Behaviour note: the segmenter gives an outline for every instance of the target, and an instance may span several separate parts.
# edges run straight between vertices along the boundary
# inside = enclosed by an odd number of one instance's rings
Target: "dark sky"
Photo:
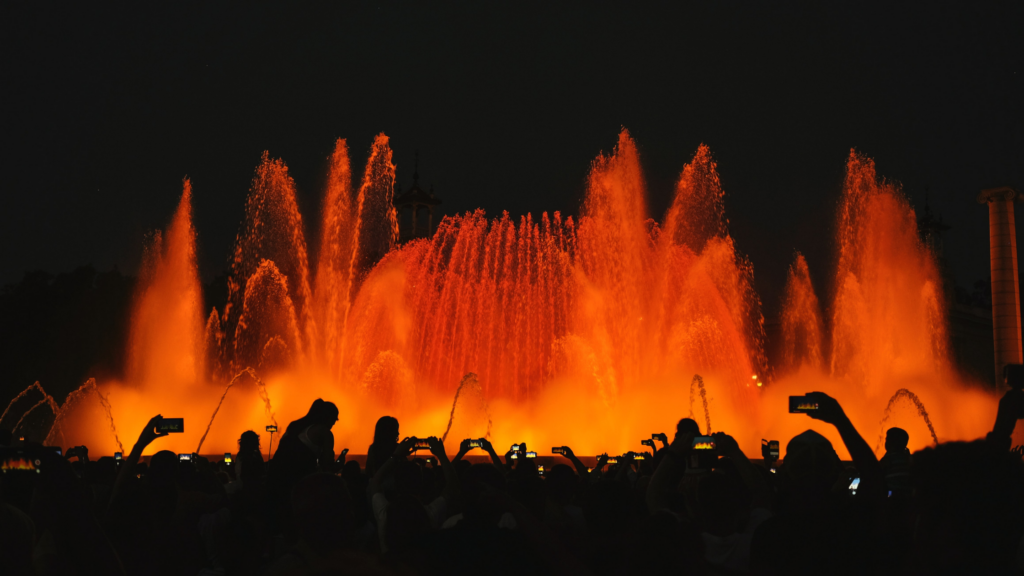
[[[919,209],[928,189],[931,207],[953,228],[946,235],[946,253],[960,285],[988,276],[986,209],[973,201],[981,187],[1024,184],[1024,2],[995,3],[735,2],[673,3],[669,10],[634,1],[600,8],[594,3],[290,2],[55,3],[11,1],[0,4],[0,134],[4,147],[0,160],[0,284],[17,281],[26,270],[66,271],[83,264],[135,270],[145,230],[165,226],[178,199],[182,176],[192,177],[203,277],[222,273],[242,214],[245,195],[262,150],[284,159],[295,176],[310,238],[314,235],[327,156],[336,137],[347,137],[359,172],[374,134],[391,135],[403,187],[410,185],[414,151],[419,150],[422,182],[434,185],[447,214],[483,206],[490,214],[560,211],[576,214],[590,160],[613,146],[620,126],[628,127],[640,145],[654,217],[661,218],[677,175],[701,142],[709,144],[719,164],[733,236],[754,262],[757,282],[769,312],[775,307],[794,248],[805,252],[821,284],[831,269],[833,216],[848,151],[853,146],[876,159],[880,173],[899,182]]]

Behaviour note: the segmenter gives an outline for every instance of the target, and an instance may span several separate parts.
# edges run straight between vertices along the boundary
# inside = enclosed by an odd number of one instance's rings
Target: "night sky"
[[[146,231],[167,225],[187,174],[192,180],[203,278],[224,274],[252,175],[263,150],[286,161],[297,183],[309,239],[315,238],[326,163],[336,137],[348,137],[355,172],[360,173],[374,134],[383,131],[391,137],[401,186],[411,185],[414,154],[419,150],[421,183],[433,184],[447,214],[483,207],[490,214],[554,211],[577,214],[589,165],[598,152],[611,150],[623,125],[637,139],[650,191],[651,215],[661,220],[678,174],[702,141],[711,147],[721,173],[732,234],[754,264],[757,285],[769,313],[776,308],[793,250],[806,253],[821,292],[832,270],[834,212],[851,146],[875,158],[880,174],[899,182],[917,209],[928,203],[952,228],[945,236],[946,254],[957,282],[966,287],[988,275],[987,211],[973,200],[981,188],[1024,183],[1024,2],[970,3],[760,2],[675,3],[669,10],[654,10],[649,3],[511,3],[341,2],[275,4],[266,2],[66,3],[7,1],[0,5],[0,167],[0,285],[18,281],[26,270],[67,271],[84,264],[134,273]]]

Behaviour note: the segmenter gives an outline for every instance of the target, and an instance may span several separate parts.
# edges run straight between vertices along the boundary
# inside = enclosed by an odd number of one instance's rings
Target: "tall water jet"
[[[651,270],[647,263],[650,243],[644,181],[636,144],[624,129],[611,155],[599,155],[593,163],[578,228],[578,265],[587,278],[580,295],[583,300],[575,318],[573,330],[591,342],[599,362],[615,375],[618,393],[626,392],[626,384],[635,384],[640,380],[642,339],[645,330],[644,317],[650,324],[653,310],[644,310],[644,287],[651,281]]]
[[[839,259],[835,282],[831,366],[833,376],[850,378],[863,384],[869,396],[880,392],[883,382],[896,376],[948,374],[950,368],[945,318],[942,305],[941,282],[933,256],[919,239],[914,211],[896,186],[877,178],[873,161],[851,150],[840,210],[838,239]]]
[[[338,139],[331,157],[322,212],[321,234],[314,291],[320,340],[326,364],[331,372],[337,377],[340,369],[340,349],[352,296],[352,263],[357,247],[358,214],[353,209],[351,173],[347,143],[345,139]]]
[[[203,303],[196,260],[195,233],[192,222],[190,183],[186,178],[178,207],[170,224],[164,233],[156,233],[148,249],[141,273],[131,321],[127,372],[128,380],[133,386],[142,387],[152,384],[171,387],[198,382],[202,375],[205,356],[202,316]]]
[[[902,387],[890,398],[885,409],[880,425],[881,428],[878,442],[876,446],[876,452],[880,449],[884,441],[886,432],[886,426],[893,414],[893,410],[901,400],[905,400],[911,403],[916,410],[918,415],[923,419],[931,435],[933,441],[935,445],[940,444],[928,413],[920,399],[912,392]]]
[[[820,370],[823,366],[823,325],[819,302],[812,285],[808,265],[803,255],[797,252],[794,262],[789,268],[783,301],[782,314],[782,369],[793,372],[804,365]]]
[[[295,310],[290,296],[288,279],[279,271],[274,262],[264,259],[246,283],[241,315],[236,326],[233,356],[236,363],[259,366],[264,369],[290,366],[303,358],[302,340]]]
[[[281,275],[287,279],[288,296],[294,307],[302,332],[315,332],[310,306],[311,300],[306,243],[303,224],[296,200],[295,184],[281,159],[271,159],[265,151],[254,176],[246,204],[245,217],[236,239],[235,250],[228,282],[228,300],[222,315],[222,328],[226,334],[235,334],[246,296],[249,292],[245,283],[254,277],[265,260],[272,261]],[[240,369],[248,363],[233,359],[234,371]]]
[[[724,194],[710,150],[703,144],[684,168],[677,183],[675,196],[666,216],[664,228],[659,237],[660,293],[650,299],[660,305],[654,314],[661,336],[645,348],[656,351],[661,341],[670,345],[647,362],[658,362],[661,357],[673,358],[685,370],[692,369],[717,372],[729,381],[728,392],[738,407],[748,408],[753,392],[749,386],[750,373],[764,374],[768,366],[763,352],[764,332],[759,298],[753,288],[753,269],[751,263],[737,252],[728,231],[724,208]]]
[[[396,211],[393,202],[395,182],[395,166],[392,162],[392,153],[387,135],[380,133],[373,142],[356,201],[356,207],[358,218],[355,230],[358,248],[353,251],[349,275],[355,279],[355,287],[359,285],[361,278],[396,245],[398,238],[398,224]]]

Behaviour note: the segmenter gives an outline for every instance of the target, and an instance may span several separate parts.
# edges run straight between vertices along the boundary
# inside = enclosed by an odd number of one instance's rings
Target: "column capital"
[[[982,190],[976,199],[979,204],[985,204],[992,201],[1006,200],[1018,202],[1022,201],[1021,195],[1015,190],[1008,186],[1004,186]]]

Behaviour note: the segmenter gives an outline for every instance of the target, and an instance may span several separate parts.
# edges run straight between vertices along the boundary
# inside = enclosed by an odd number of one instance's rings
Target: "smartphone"
[[[712,451],[716,450],[716,446],[714,437],[708,436],[698,436],[693,439],[691,446],[692,450],[707,450]]]
[[[512,453],[518,453],[520,450],[520,445],[518,444],[513,444],[510,449]]]
[[[607,459],[606,463],[610,465],[619,463],[618,462],[618,458],[616,457],[612,457]]]
[[[429,442],[425,439],[416,439],[414,446],[416,450],[423,449],[430,449]]]
[[[349,451],[349,449],[345,447],[340,453],[336,459],[336,462],[341,463],[345,458]]]
[[[1024,365],[1020,364],[1008,364],[1004,366],[1003,374],[1005,383],[1012,389],[1019,390],[1024,389]]]
[[[803,396],[789,396],[789,413],[806,413],[818,410],[819,406],[817,402],[813,401],[805,395]]]
[[[849,488],[851,495],[856,495],[858,487],[859,487],[860,479],[859,477],[853,479],[850,484]]]
[[[161,433],[183,433],[184,429],[183,418],[162,418],[157,424],[157,431]]]
[[[114,456],[115,461],[119,462],[123,460],[123,456],[122,452],[116,452],[115,451]]]
[[[689,468],[696,470],[708,470],[714,467],[714,465],[718,458],[715,441],[713,437],[709,436],[698,436],[693,439],[691,446],[692,449],[690,455]]]
[[[61,447],[57,446],[50,446],[46,448],[54,452],[59,456],[62,456],[62,451]]]
[[[538,473],[542,475],[543,475],[545,470],[543,465],[540,465],[536,468],[538,468]]]
[[[652,449],[656,449],[654,439],[645,439],[640,442],[642,445],[651,447]]]
[[[182,462],[191,462],[192,460],[192,454],[188,453],[180,453],[179,455],[178,453],[179,461]]]
[[[641,461],[646,459],[645,455],[644,454],[634,453],[634,455],[633,459],[636,461]]]
[[[425,463],[429,465],[434,466],[436,465],[436,460],[432,457],[428,457],[424,459]]]
[[[0,471],[4,474],[12,473],[13,474],[29,472],[33,472],[37,474],[41,473],[41,460],[26,453],[24,450],[16,448],[7,448],[0,450]]]
[[[273,433],[274,432],[278,432],[278,426],[276,425],[267,425],[266,427],[266,431],[269,432]]]
[[[526,458],[532,459],[537,457],[537,453],[532,451],[528,452],[526,452],[525,455]]]
[[[552,450],[552,454],[557,454],[564,455],[565,453],[565,447],[553,447]]]
[[[232,457],[231,453],[225,453],[224,456],[223,461],[227,464],[231,464],[232,462]]]
[[[656,434],[652,434],[652,440],[659,440],[665,443],[668,443],[667,434],[663,433],[654,433]]]
[[[470,440],[468,443],[468,447],[473,448],[480,448],[481,444],[480,440]]]
[[[514,460],[517,460],[519,456],[518,453],[513,452],[510,457]]]

